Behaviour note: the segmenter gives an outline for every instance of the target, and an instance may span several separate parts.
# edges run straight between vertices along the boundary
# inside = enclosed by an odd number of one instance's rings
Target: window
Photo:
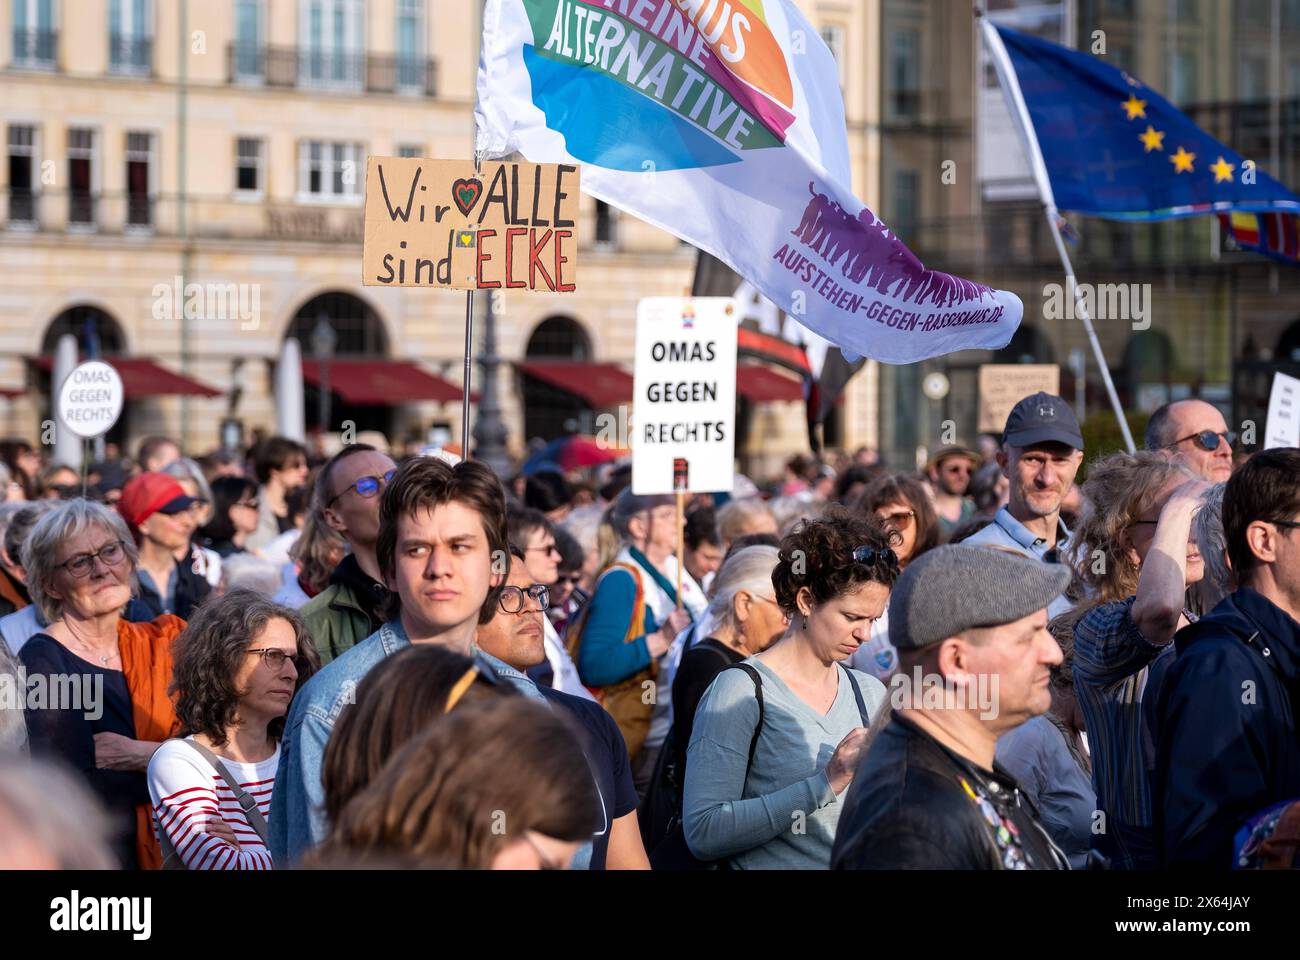
[[[1259,28],[1269,28],[1271,21],[1271,0],[1244,0],[1244,20],[1248,25]]]
[[[36,130],[31,125],[10,125],[8,129],[8,165],[9,207],[8,218],[11,223],[32,223],[36,221],[35,206]]]
[[[93,225],[95,221],[95,199],[97,174],[95,168],[96,139],[94,130],[86,128],[69,128],[67,146],[69,203],[68,222],[74,225]]]
[[[1289,98],[1300,97],[1300,59],[1293,59],[1288,62],[1287,68],[1286,91],[1285,96]]]
[[[115,73],[138,75],[150,73],[152,61],[152,28],[150,0],[110,0],[110,70]]]
[[[1268,97],[1267,67],[1267,59],[1263,56],[1255,54],[1242,55],[1239,61],[1239,84],[1238,97],[1242,100],[1262,100]]]
[[[1196,23],[1199,19],[1199,0],[1174,0],[1173,15],[1175,23]]]
[[[397,34],[395,48],[397,52],[396,87],[400,91],[423,93],[426,87],[426,70],[423,50],[424,0],[398,0],[396,16]]]
[[[891,36],[889,72],[891,105],[896,118],[905,119],[915,118],[920,113],[920,33],[915,29],[896,29]]]
[[[1198,98],[1197,75],[1197,62],[1194,54],[1186,51],[1177,51],[1173,56],[1172,97],[1173,103],[1177,105],[1184,105],[1194,103]]]
[[[261,167],[262,159],[262,141],[255,138],[238,138],[236,142],[236,177],[235,188],[237,192],[261,194],[263,188]]]
[[[363,7],[360,0],[300,0],[300,24],[302,55],[299,61],[299,80],[302,85],[338,89],[359,90],[363,87],[365,60],[363,34]]]
[[[54,67],[57,36],[54,25],[54,0],[12,0],[13,33],[12,38],[12,60],[14,65],[26,68],[49,69]]]
[[[407,158],[419,158],[425,156],[423,145],[407,143],[397,145],[397,156]]]
[[[600,200],[596,200],[596,245],[610,247],[617,245],[617,224],[616,211],[608,204]]]
[[[261,0],[235,0],[235,38],[233,51],[232,74],[236,81],[259,81],[263,78],[262,19]]]
[[[890,225],[896,235],[905,243],[914,243],[919,209],[919,175],[912,171],[898,171],[895,175],[894,216],[893,221]]]
[[[146,132],[127,132],[125,157],[126,163],[127,225],[135,227],[147,227],[152,225],[154,146],[154,134]]]
[[[844,27],[839,25],[825,25],[818,32],[833,56],[836,63],[841,89],[843,90],[846,85],[847,71],[847,63],[845,55],[845,48],[846,32]]]
[[[359,143],[303,141],[299,145],[299,193],[301,197],[320,200],[341,199],[360,199],[365,155],[363,145]]]
[[[1105,0],[1104,10],[1107,16],[1132,18],[1134,15],[1134,5],[1133,0]]]

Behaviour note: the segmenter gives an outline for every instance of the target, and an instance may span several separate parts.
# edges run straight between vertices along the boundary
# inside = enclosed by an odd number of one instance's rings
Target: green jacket
[[[323,666],[358,644],[373,632],[367,614],[359,603],[351,586],[347,584],[334,582],[330,584],[299,610],[308,628]]]

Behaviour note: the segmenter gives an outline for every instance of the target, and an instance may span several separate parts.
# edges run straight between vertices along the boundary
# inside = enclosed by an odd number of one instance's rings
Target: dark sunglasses
[[[360,478],[333,497],[327,504],[327,509],[342,496],[354,489],[358,495],[365,499],[370,499],[378,494],[382,485],[386,485],[391,482],[396,470],[392,468],[381,477],[373,476],[366,476]]]
[[[1166,445],[1166,448],[1172,448],[1185,441],[1192,440],[1204,451],[1210,452],[1218,449],[1221,438],[1225,439],[1230,449],[1234,444],[1237,438],[1237,433],[1233,431],[1218,432],[1207,430],[1187,436]]]
[[[889,566],[894,566],[898,564],[897,556],[893,549],[888,547],[878,548],[868,545],[863,545],[854,549],[852,556],[853,562],[869,566],[879,563],[883,563]]]

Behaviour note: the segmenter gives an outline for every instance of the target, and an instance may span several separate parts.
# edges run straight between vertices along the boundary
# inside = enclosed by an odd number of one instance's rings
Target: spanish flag
[[[1237,246],[1255,251],[1282,261],[1293,264],[1300,264],[1300,218],[1293,214],[1277,213],[1253,213],[1235,211],[1229,214],[1218,214],[1222,229],[1232,237]]]

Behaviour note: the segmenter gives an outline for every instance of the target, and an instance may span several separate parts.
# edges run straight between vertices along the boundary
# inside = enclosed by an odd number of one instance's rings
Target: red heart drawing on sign
[[[481,193],[483,187],[481,181],[476,178],[455,180],[452,186],[452,193],[454,202],[463,215],[468,215],[475,205]]]

